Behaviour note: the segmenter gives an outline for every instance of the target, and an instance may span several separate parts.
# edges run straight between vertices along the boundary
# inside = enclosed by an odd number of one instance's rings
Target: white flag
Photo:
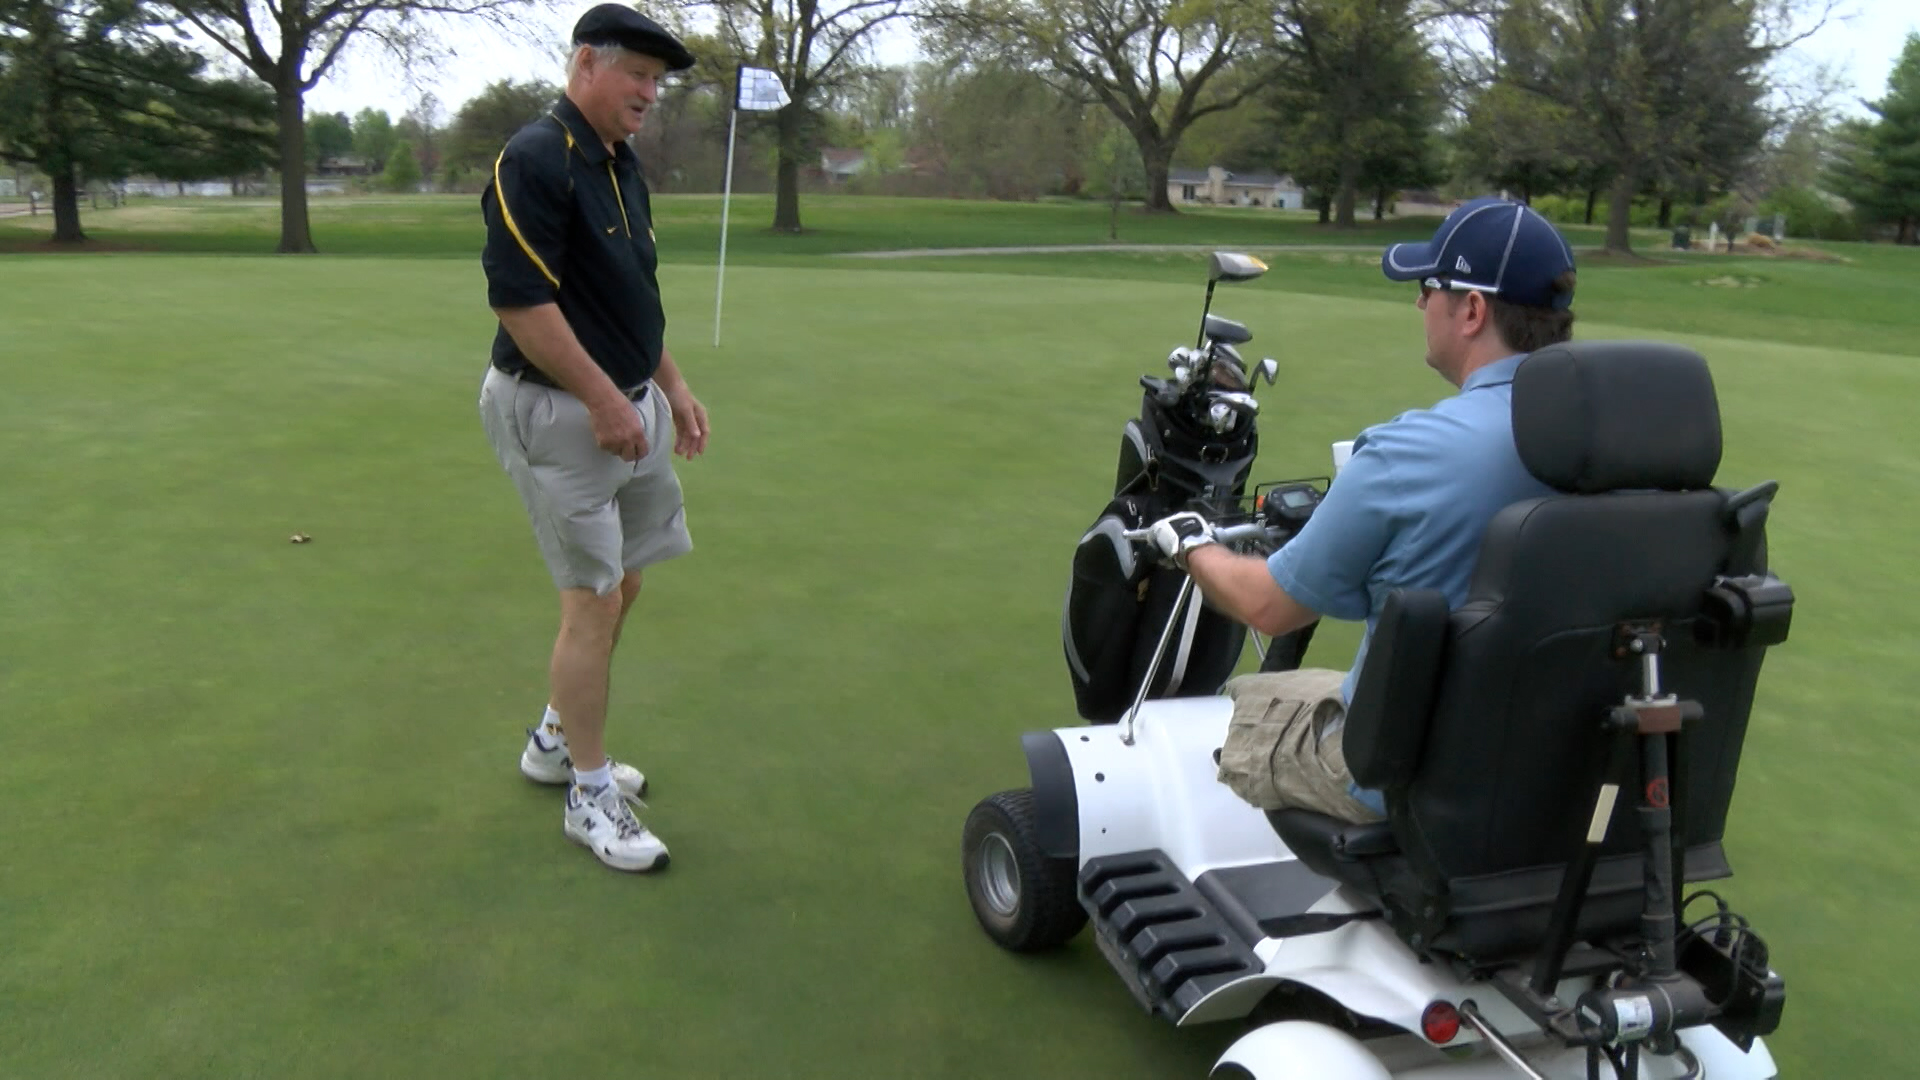
[[[771,111],[780,109],[789,104],[791,100],[777,73],[771,70],[741,66],[738,70],[735,108],[748,111]]]

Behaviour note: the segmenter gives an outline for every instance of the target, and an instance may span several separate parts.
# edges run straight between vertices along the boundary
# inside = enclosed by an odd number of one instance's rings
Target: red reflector
[[[1461,1024],[1460,1015],[1452,1003],[1442,1000],[1436,1000],[1427,1006],[1421,1016],[1422,1033],[1429,1042],[1438,1045],[1445,1045],[1457,1037]]]

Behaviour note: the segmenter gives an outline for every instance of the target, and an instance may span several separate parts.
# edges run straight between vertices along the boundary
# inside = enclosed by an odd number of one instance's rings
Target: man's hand
[[[1186,569],[1186,555],[1194,549],[1216,542],[1213,527],[1207,519],[1195,512],[1179,512],[1155,522],[1149,529],[1150,540],[1159,554],[1179,568]]]
[[[649,447],[644,426],[630,401],[614,393],[609,401],[589,408],[589,416],[596,442],[601,449],[628,462],[639,461],[647,454]]]
[[[675,452],[689,461],[704,451],[710,430],[707,409],[683,386],[667,394],[676,431]]]

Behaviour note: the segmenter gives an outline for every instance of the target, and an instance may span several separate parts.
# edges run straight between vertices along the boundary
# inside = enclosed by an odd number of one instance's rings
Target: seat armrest
[[[1343,739],[1344,756],[1355,781],[1366,788],[1383,789],[1403,786],[1412,779],[1419,761],[1434,700],[1444,652],[1450,609],[1444,594],[1432,589],[1412,590],[1392,590],[1375,627],[1348,712]]]
[[[1334,842],[1334,853],[1342,859],[1356,859],[1395,854],[1400,851],[1398,840],[1389,822],[1347,825],[1339,833]]]

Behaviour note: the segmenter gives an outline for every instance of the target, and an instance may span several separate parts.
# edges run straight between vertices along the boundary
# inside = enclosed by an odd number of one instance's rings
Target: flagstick
[[[737,107],[731,112],[729,128],[729,139],[723,199],[722,230],[719,257],[719,276],[716,288],[716,301],[714,325],[714,344],[716,348],[720,345],[721,329],[721,310],[724,287],[724,276],[733,161],[738,111]]]

